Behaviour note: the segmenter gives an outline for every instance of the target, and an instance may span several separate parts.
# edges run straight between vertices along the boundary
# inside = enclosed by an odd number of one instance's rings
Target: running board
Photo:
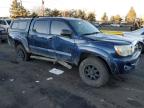
[[[31,56],[31,58],[36,59],[47,61],[51,61],[50,62],[56,63],[56,62],[65,67],[69,69],[72,69],[72,66],[67,63],[63,61],[58,61],[55,59],[48,58],[39,56]]]
[[[72,69],[72,66],[67,63],[63,61],[57,61],[58,63],[69,69]]]

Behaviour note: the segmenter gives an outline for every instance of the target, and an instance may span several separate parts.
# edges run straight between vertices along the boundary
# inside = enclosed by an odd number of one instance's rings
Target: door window
[[[43,21],[40,20],[36,21],[34,25],[33,30],[38,33],[49,34],[50,21]]]
[[[51,30],[51,34],[61,35],[61,32],[63,29],[70,30],[69,26],[65,23],[61,21],[52,21]]]
[[[12,27],[12,29],[17,29],[18,27],[18,22],[13,22]]]
[[[27,26],[27,21],[14,21],[12,25],[12,29],[16,29],[25,30]]]
[[[22,21],[20,22],[19,23],[19,29],[23,29],[22,30],[26,29],[27,25],[27,22],[26,21]]]

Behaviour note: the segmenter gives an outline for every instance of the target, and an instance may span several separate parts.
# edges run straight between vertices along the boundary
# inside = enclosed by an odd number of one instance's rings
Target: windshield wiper
[[[87,35],[97,34],[101,32],[91,32],[93,33],[88,33],[82,34],[82,36]]]

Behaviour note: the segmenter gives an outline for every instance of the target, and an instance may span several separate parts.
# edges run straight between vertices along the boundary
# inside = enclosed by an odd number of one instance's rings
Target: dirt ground
[[[143,67],[144,61],[143,62],[144,56],[141,56],[140,61],[136,70],[130,74],[122,76],[121,78],[117,77],[113,77],[107,85],[101,88],[96,88],[90,87],[86,85],[80,80],[77,67],[73,67],[73,69],[69,70],[62,66],[58,64],[54,64],[49,62],[33,59],[28,62],[19,63],[15,61],[15,54],[13,49],[9,47],[10,46],[5,43],[0,44],[0,108],[144,108],[144,65]],[[53,68],[61,69],[65,72],[60,75],[55,75],[48,72]]]

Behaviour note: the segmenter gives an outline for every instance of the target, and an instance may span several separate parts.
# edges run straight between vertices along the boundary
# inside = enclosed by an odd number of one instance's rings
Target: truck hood
[[[134,40],[135,39],[131,39],[120,36],[112,35],[108,35],[101,33],[99,33],[97,34],[84,36],[84,38],[85,38],[96,41],[100,41],[107,42],[120,45],[127,45],[131,44]]]

